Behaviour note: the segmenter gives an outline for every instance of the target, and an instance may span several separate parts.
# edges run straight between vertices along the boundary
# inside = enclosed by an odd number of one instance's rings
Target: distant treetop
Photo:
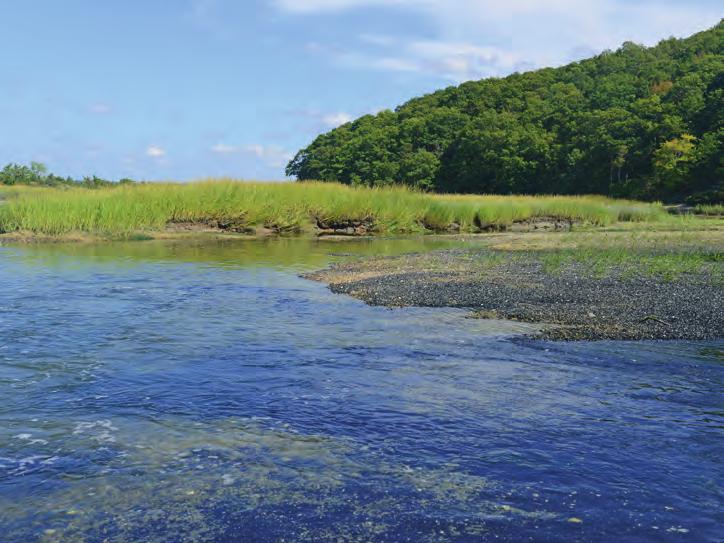
[[[100,178],[96,176],[85,177],[79,181],[70,177],[61,177],[48,172],[47,168],[44,164],[37,162],[31,162],[30,166],[16,164],[12,163],[5,166],[0,172],[0,185],[29,185],[52,186],[66,185],[73,186],[80,186],[88,188],[96,188],[104,186],[112,186],[117,184],[111,181]],[[134,183],[131,179],[124,178],[118,181],[118,184],[127,184]]]

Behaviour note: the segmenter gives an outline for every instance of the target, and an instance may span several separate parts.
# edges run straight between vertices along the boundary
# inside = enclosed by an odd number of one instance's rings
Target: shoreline
[[[335,265],[324,270],[306,274],[305,278],[326,283],[333,292],[352,296],[371,305],[390,307],[445,307],[469,309],[471,318],[511,320],[540,325],[542,331],[529,337],[553,340],[721,340],[724,327],[724,290],[721,277],[721,263],[714,257],[714,262],[700,271],[686,272],[674,278],[666,278],[612,265],[600,276],[578,263],[567,264],[555,271],[548,269],[540,254],[527,251],[513,253],[476,248],[472,249],[454,249],[396,257],[376,258]]]
[[[509,225],[490,225],[478,231],[464,232],[447,229],[438,230],[424,229],[417,232],[403,232],[396,234],[375,231],[371,223],[362,221],[344,221],[336,223],[323,223],[311,224],[306,228],[287,230],[258,226],[239,228],[201,222],[191,222],[169,223],[165,229],[133,232],[125,236],[114,236],[82,231],[76,231],[53,235],[29,231],[0,232],[0,246],[4,243],[92,243],[122,241],[135,241],[201,239],[229,239],[250,240],[257,239],[307,237],[314,239],[373,239],[404,236],[472,237],[509,232],[513,233],[544,232],[569,232],[576,226],[583,226],[575,221],[544,217],[513,222]],[[597,230],[605,227],[597,226],[586,226]]]
[[[550,219],[517,221],[509,225],[495,225],[479,231],[423,230],[415,232],[381,232],[345,223],[337,228],[324,228],[310,224],[308,228],[293,230],[282,230],[259,226],[242,230],[214,227],[201,223],[172,223],[162,230],[139,230],[123,235],[116,235],[82,231],[73,231],[60,234],[47,234],[25,230],[0,232],[0,245],[13,244],[70,243],[102,243],[156,241],[243,240],[308,238],[322,240],[392,239],[414,237],[457,239],[477,239],[494,240],[500,237],[533,239],[541,235],[554,236],[561,234],[610,234],[633,232],[647,232],[651,233],[696,231],[705,232],[721,232],[724,228],[724,217],[697,217],[695,224],[657,223],[616,222],[609,225],[584,224],[572,221]]]

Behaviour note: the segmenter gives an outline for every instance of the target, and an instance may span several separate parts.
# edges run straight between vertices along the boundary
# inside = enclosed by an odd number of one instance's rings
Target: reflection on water
[[[714,343],[544,343],[510,337],[526,325],[465,319],[461,310],[371,308],[299,277],[297,273],[359,254],[385,254],[446,246],[447,242],[414,240],[337,242],[273,240],[216,244],[142,243],[0,248],[0,532],[2,541],[420,541],[719,540],[722,470],[722,345]]]

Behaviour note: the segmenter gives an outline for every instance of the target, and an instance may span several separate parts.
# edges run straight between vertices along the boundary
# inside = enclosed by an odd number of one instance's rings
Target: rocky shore
[[[543,324],[542,337],[557,340],[721,339],[724,334],[724,291],[720,280],[709,269],[668,279],[644,273],[629,275],[618,269],[609,269],[603,277],[591,273],[579,265],[568,265],[552,274],[535,254],[517,254],[503,253],[484,260],[469,250],[450,250],[439,252],[344,263],[305,277],[328,283],[332,291],[353,296],[370,304],[393,307],[409,306],[470,308],[472,317],[507,319]]]

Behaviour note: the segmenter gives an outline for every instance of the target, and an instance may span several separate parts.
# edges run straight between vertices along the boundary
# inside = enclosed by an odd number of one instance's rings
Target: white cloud
[[[239,148],[235,146],[229,145],[222,143],[218,143],[211,147],[211,151],[215,153],[224,155],[225,154],[233,154],[238,152]]]
[[[163,158],[166,154],[166,150],[161,147],[157,145],[149,145],[146,150],[146,155],[153,158]]]
[[[251,145],[247,145],[239,149],[243,150],[243,151],[257,156],[261,158],[265,153],[265,146],[258,144],[253,144]]]
[[[322,116],[321,121],[327,126],[333,128],[347,123],[352,121],[353,117],[349,113],[341,112],[329,114]]]
[[[721,9],[716,9],[713,2],[675,2],[671,0],[585,0],[402,0],[270,0],[277,9],[291,15],[306,15],[330,13],[365,8],[404,10],[406,17],[418,17],[423,24],[413,24],[408,28],[433,28],[422,40],[419,36],[393,37],[366,32],[359,36],[358,46],[348,46],[344,49],[317,43],[308,51],[324,53],[345,67],[431,74],[456,82],[539,67],[560,65],[606,49],[614,49],[629,40],[651,45],[672,35],[682,37],[714,25],[721,19]]]
[[[289,113],[294,116],[305,120],[304,124],[300,129],[315,133],[322,129],[335,128],[346,123],[351,122],[357,115],[343,111],[323,111],[316,109],[298,109],[296,110],[290,110]]]
[[[404,8],[418,10],[434,10],[440,12],[449,8],[462,12],[464,8],[470,15],[483,10],[492,15],[504,14],[509,15],[515,15],[533,12],[549,12],[551,8],[556,9],[575,7],[583,9],[579,0],[509,0],[503,2],[497,0],[272,0],[273,5],[278,9],[285,12],[307,14],[342,11],[352,9],[376,7],[389,8]],[[614,0],[587,0],[587,4],[597,4],[606,3]]]
[[[229,156],[236,155],[250,155],[262,161],[265,165],[277,168],[284,167],[293,158],[293,154],[278,146],[272,145],[266,146],[261,144],[241,145],[231,145],[223,143],[217,143],[211,147],[211,151],[216,154]]]
[[[427,74],[457,82],[507,74],[513,71],[542,63],[543,59],[536,56],[537,63],[502,48],[490,46],[478,46],[470,43],[424,40],[426,41],[394,41],[390,38],[390,46],[385,48],[384,56],[366,52],[340,51],[339,49],[319,50],[343,66],[358,69],[371,69],[395,72],[403,72]]]
[[[269,166],[276,167],[283,167],[293,158],[293,154],[275,145],[271,145],[267,146],[258,144],[244,146],[241,151],[255,156]]]
[[[414,41],[398,45],[404,56],[400,58],[388,58],[382,59],[376,63],[377,67],[390,70],[405,71],[415,71],[433,74],[455,81],[462,81],[513,72],[523,62],[523,58],[501,48],[489,46],[479,46],[462,42],[428,41]]]
[[[329,11],[337,11],[359,7],[364,7],[372,5],[385,6],[414,3],[407,0],[273,0],[274,5],[279,9],[294,13],[315,13]]]
[[[536,55],[525,58],[515,53],[500,47],[490,46],[481,46],[460,42],[427,41],[411,43],[410,48],[411,53],[418,59],[422,59],[423,65],[427,64],[427,69],[440,74],[450,79],[461,81],[492,75],[499,75],[517,70],[526,62],[540,64],[544,61]]]

